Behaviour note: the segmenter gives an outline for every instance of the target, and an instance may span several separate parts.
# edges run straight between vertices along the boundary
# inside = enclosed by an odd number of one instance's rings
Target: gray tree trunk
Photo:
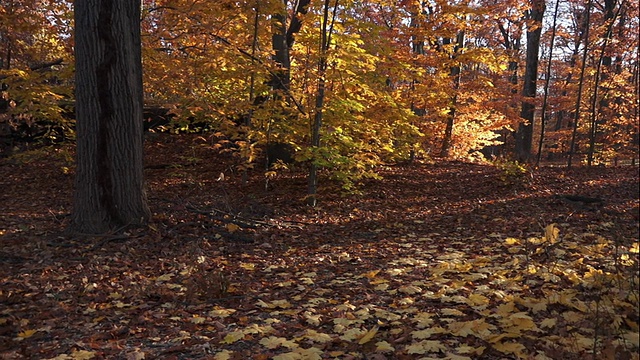
[[[145,224],[150,216],[145,191],[143,173],[143,156],[142,115],[143,107],[140,20],[140,0],[76,0],[75,6],[76,106],[77,134],[77,162],[71,231],[92,234],[97,234]]]

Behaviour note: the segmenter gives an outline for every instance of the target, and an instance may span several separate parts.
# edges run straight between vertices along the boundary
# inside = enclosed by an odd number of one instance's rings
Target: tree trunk
[[[590,44],[589,40],[590,20],[590,14],[593,0],[588,0],[585,11],[584,43],[581,68],[575,107],[572,134],[569,150],[569,154],[567,162],[567,169],[572,167],[573,156],[576,149],[576,141],[578,126],[578,122],[580,118],[580,111],[585,74],[588,52]]]
[[[315,112],[311,132],[311,147],[317,151],[320,147],[320,138],[323,119],[323,115],[325,95],[325,88],[327,64],[327,52],[329,47],[333,26],[329,24],[329,0],[325,0],[323,7],[323,14],[321,30],[322,31],[319,52],[320,57],[318,63],[318,81],[315,105]],[[315,207],[317,203],[317,196],[318,178],[317,173],[318,169],[317,160],[314,158],[311,163],[308,179],[307,205]],[[338,0],[336,0],[333,14],[335,19],[336,10],[338,4]]]
[[[453,95],[447,116],[447,120],[446,124],[444,137],[440,156],[444,158],[449,157],[453,138],[453,132],[457,106],[457,95],[460,85],[460,81],[461,67],[459,63],[457,63],[450,68],[450,75],[453,79],[453,85],[454,95]],[[452,58],[455,60],[459,51],[460,51],[464,45],[464,38],[465,36],[464,31],[459,31],[456,38],[456,44]]]
[[[607,51],[608,42],[613,39],[612,32],[615,21],[619,13],[614,13],[614,9],[616,2],[612,0],[605,0],[605,15],[604,22],[607,29],[602,43],[599,60],[596,65],[596,69],[594,91],[591,101],[589,140],[587,166],[592,166],[595,151],[598,121],[600,117],[604,123],[605,119],[612,116],[609,101],[606,94],[599,100],[600,84],[606,82],[609,78],[612,71],[612,57]],[[599,102],[599,109],[597,108]]]
[[[545,74],[545,82],[543,90],[544,91],[543,102],[541,111],[540,132],[536,161],[536,166],[537,168],[540,164],[545,135],[546,119],[547,105],[549,93],[549,87],[552,74],[552,66],[555,36],[556,36],[556,29],[559,7],[559,1],[557,0],[556,1],[553,17],[553,22],[551,30],[552,32],[549,47],[549,57]]]
[[[271,85],[273,89],[288,92],[290,83],[290,50],[295,40],[295,34],[301,31],[302,21],[298,14],[303,15],[307,13],[307,7],[311,0],[298,0],[296,4],[291,22],[287,27],[287,0],[283,0],[283,7],[280,12],[273,14],[273,24],[272,47],[274,51],[273,59],[280,67],[271,80]]]
[[[517,159],[523,162],[528,162],[530,158],[531,154],[533,135],[533,127],[535,111],[536,82],[537,78],[539,60],[538,59],[540,40],[542,29],[542,19],[546,7],[545,0],[533,0],[532,7],[528,14],[529,23],[527,31],[527,47],[525,71],[523,78],[523,99],[521,111],[521,116],[524,120],[519,125],[517,130],[515,147]]]
[[[145,224],[150,216],[144,187],[143,170],[143,107],[140,20],[140,0],[76,0],[75,5],[76,104],[77,134],[77,165],[71,231],[92,234],[97,234]]]

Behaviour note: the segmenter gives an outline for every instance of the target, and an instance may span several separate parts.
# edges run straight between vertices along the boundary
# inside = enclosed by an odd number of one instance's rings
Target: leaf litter
[[[325,179],[318,208],[304,207],[305,174],[285,171],[270,179],[267,191],[260,171],[252,172],[246,185],[233,169],[233,157],[219,154],[195,137],[166,135],[147,143],[147,164],[169,164],[171,169],[152,165],[146,171],[154,220],[147,229],[134,229],[121,236],[74,238],[62,235],[70,210],[73,177],[60,169],[69,166],[54,152],[32,156],[32,160],[19,164],[1,160],[0,239],[0,356],[5,359],[153,359],[452,359],[638,359],[638,168],[540,168],[523,184],[504,183],[495,167],[453,162],[391,166],[381,169],[384,179],[363,184],[359,195],[341,195],[337,185]],[[603,206],[567,204],[555,194],[578,194],[605,199]],[[196,166],[180,166],[183,153],[195,154]]]

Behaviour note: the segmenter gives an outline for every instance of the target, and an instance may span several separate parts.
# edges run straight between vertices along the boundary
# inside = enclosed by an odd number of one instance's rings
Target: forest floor
[[[73,171],[69,148],[32,151],[0,162],[0,359],[607,359],[638,359],[638,167],[542,168],[522,177],[504,177],[505,172],[493,166],[451,162],[421,163],[381,168],[382,180],[366,181],[358,195],[344,195],[337,184],[322,179],[318,207],[305,207],[306,175],[295,171],[282,171],[265,186],[264,173],[253,171],[244,185],[240,174],[234,173],[232,156],[217,153],[203,137],[161,135],[146,144],[148,193],[153,219],[149,227],[119,234],[80,238],[63,235],[71,209]],[[556,195],[572,194],[603,199],[603,204],[571,203]]]

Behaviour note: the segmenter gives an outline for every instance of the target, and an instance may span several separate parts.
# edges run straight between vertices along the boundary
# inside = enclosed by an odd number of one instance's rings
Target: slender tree
[[[330,0],[324,0],[321,30],[321,39],[319,49],[318,72],[318,81],[315,105],[315,111],[311,131],[311,147],[317,150],[320,148],[320,133],[323,120],[323,115],[326,87],[327,53],[331,40],[331,36],[333,28],[333,21],[329,24],[329,18]],[[308,198],[307,203],[311,206],[315,206],[317,201],[316,197],[318,181],[317,174],[318,167],[316,158],[311,163],[308,180]],[[334,22],[338,5],[338,0],[336,0],[333,10]]]
[[[540,131],[540,135],[536,160],[536,166],[539,166],[541,160],[542,150],[544,139],[546,123],[546,113],[549,95],[549,88],[553,57],[554,44],[556,33],[556,29],[559,6],[559,0],[556,0],[551,31],[551,36],[549,48],[549,58],[546,69],[543,100],[541,112]]]
[[[521,112],[521,116],[523,120],[519,125],[516,134],[516,155],[519,161],[528,161],[531,155],[532,142],[533,138],[533,128],[535,113],[535,101],[537,86],[536,88],[539,61],[538,57],[542,27],[542,21],[546,5],[545,0],[532,0],[531,8],[527,12],[527,43],[525,73],[523,79],[523,98]]]
[[[576,148],[576,140],[578,128],[578,124],[580,117],[580,112],[584,82],[584,78],[588,54],[588,50],[590,45],[589,39],[590,21],[591,11],[593,0],[588,0],[585,11],[585,22],[584,45],[582,57],[582,63],[580,73],[579,82],[575,106],[573,126],[571,140],[569,148],[569,153],[567,165],[568,169],[572,167],[573,156]]]
[[[142,119],[143,101],[140,28],[140,0],[77,0],[75,4],[76,102],[77,136],[77,165],[71,231],[92,234],[103,233],[146,223],[150,216],[144,187],[143,172],[143,154]]]
[[[593,96],[591,100],[589,141],[587,160],[587,166],[591,166],[593,162],[596,142],[599,114],[602,119],[605,112],[611,107],[606,94],[598,101],[601,84],[609,78],[612,66],[612,56],[606,52],[610,41],[612,40],[615,21],[618,17],[621,9],[623,8],[625,0],[619,6],[617,12],[613,13],[616,1],[612,0],[607,0],[605,3],[605,16],[604,18],[606,31],[602,43],[598,60],[596,64],[596,70]]]
[[[442,146],[440,155],[444,158],[448,157],[451,149],[457,103],[457,93],[460,87],[461,73],[461,64],[455,60],[457,54],[461,51],[464,46],[464,41],[465,35],[464,31],[459,31],[456,36],[456,44],[452,56],[453,61],[456,61],[450,69],[450,75],[453,80],[453,88],[454,94],[451,100],[451,103],[449,107]],[[445,39],[445,45],[450,43],[452,39]]]

